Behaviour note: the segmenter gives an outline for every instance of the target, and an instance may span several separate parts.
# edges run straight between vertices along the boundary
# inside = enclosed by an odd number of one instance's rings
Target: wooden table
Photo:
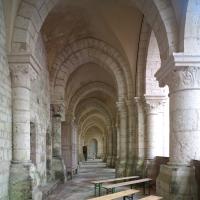
[[[107,179],[101,180],[91,181],[92,184],[93,182],[95,189],[94,187],[95,193],[94,191],[96,197],[96,193],[97,193],[96,191],[98,190],[98,194],[100,197],[101,193],[101,190],[103,182],[104,183],[108,183],[112,182],[123,181],[131,179],[136,179],[140,177],[138,176],[131,176],[127,177],[123,177],[119,178]]]
[[[130,181],[119,183],[107,185],[103,186],[103,189],[104,187],[107,191],[107,195],[109,193],[113,193],[115,192],[115,188],[125,186],[129,186],[130,184],[132,190],[133,186],[133,185],[141,183],[143,183],[144,193],[145,194],[146,183],[147,184],[149,185],[149,195],[150,193],[150,182],[153,180],[149,178],[143,178],[145,179],[141,179]]]
[[[159,200],[164,198],[157,196],[152,195],[139,199],[142,200]]]
[[[130,190],[127,190],[111,194],[106,195],[99,197],[91,198],[88,200],[111,200],[116,199],[122,197],[123,197],[124,200],[125,200],[126,197],[130,198],[128,199],[133,199],[133,195],[139,192],[139,190],[132,189],[128,189]]]

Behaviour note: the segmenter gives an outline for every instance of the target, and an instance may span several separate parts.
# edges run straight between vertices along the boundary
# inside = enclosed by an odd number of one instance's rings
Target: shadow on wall
[[[200,199],[200,161],[194,160],[193,163],[195,167],[195,175],[198,187],[198,199]]]

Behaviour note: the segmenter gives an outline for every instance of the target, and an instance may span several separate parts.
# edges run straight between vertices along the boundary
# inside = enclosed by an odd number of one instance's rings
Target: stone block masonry
[[[9,68],[7,60],[5,43],[6,43],[5,25],[3,9],[3,4],[2,0],[0,0],[0,200],[7,200],[8,198],[8,191],[9,173],[9,169],[12,152],[11,147],[11,119],[12,121],[11,115],[12,117],[11,110],[11,81]]]

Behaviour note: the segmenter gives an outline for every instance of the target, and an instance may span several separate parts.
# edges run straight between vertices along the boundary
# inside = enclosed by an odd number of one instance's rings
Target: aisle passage
[[[66,184],[62,185],[60,185],[56,191],[50,196],[49,196],[48,200],[83,200],[94,196],[94,186],[90,183],[92,179],[93,180],[108,178],[114,178],[115,176],[115,171],[114,169],[106,168],[106,163],[104,163],[100,160],[89,160],[88,162],[82,163],[79,170],[79,174],[72,178],[74,179],[69,181]]]

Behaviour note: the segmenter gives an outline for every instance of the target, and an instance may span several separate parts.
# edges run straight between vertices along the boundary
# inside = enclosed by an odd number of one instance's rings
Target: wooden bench
[[[149,187],[149,195],[150,193],[150,182],[153,180],[149,178],[143,178],[145,179],[141,179],[130,181],[119,183],[107,185],[101,186],[107,190],[107,194],[109,193],[113,193],[115,192],[115,188],[125,186],[129,186],[130,184],[131,188],[131,189],[134,187],[132,186],[140,183],[143,183],[144,193],[145,195],[145,191],[146,185],[147,183]]]
[[[152,195],[139,199],[142,200],[159,200],[164,198],[157,196]]]
[[[121,181],[123,181],[131,179],[136,179],[140,177],[138,176],[128,176],[130,177],[115,178],[111,179],[107,179],[101,180],[92,181],[90,182],[94,184],[95,195],[96,197],[96,191],[98,190],[99,197],[101,194],[101,190],[102,184],[107,183]]]
[[[125,200],[126,197],[130,198],[128,199],[133,199],[133,195],[139,192],[139,190],[132,189],[128,189],[130,190],[127,190],[119,192],[112,194],[105,195],[100,197],[91,198],[88,200],[111,200],[123,197],[124,200]]]

